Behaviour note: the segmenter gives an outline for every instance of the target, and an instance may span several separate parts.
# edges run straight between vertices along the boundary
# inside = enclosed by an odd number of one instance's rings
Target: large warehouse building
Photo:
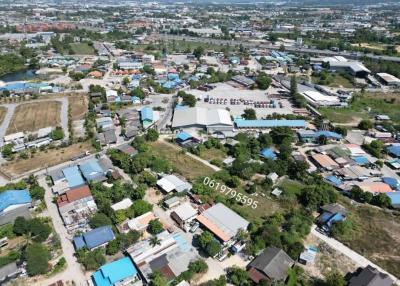
[[[172,129],[179,129],[198,128],[205,129],[210,133],[218,131],[229,131],[233,130],[233,123],[231,119],[230,114],[227,110],[221,109],[210,109],[198,107],[194,107],[192,108],[183,108],[175,110],[172,125]]]

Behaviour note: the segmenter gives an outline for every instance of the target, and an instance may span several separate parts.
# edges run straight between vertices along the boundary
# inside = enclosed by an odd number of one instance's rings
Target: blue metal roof
[[[74,242],[76,249],[79,249],[85,246],[89,249],[89,250],[97,247],[114,239],[116,237],[115,236],[112,230],[111,226],[103,226],[98,228],[97,228],[85,233],[81,236],[83,238],[76,237],[74,238]]]
[[[304,120],[253,120],[235,119],[235,123],[238,128],[265,128],[282,127],[301,128],[305,128],[306,126],[306,121]]]
[[[173,236],[174,240],[176,241],[178,246],[182,251],[186,251],[186,252],[190,250],[191,248],[186,239],[184,239],[180,233],[177,233],[177,234]]]
[[[353,160],[359,165],[361,166],[369,164],[371,162],[368,160],[369,159],[363,156],[353,156],[352,159]]]
[[[391,203],[393,207],[400,207],[400,191],[396,191],[398,192],[389,192],[385,194],[391,199]]]
[[[104,172],[102,168],[99,164],[97,160],[93,159],[90,159],[92,160],[87,161],[83,164],[80,165],[80,169],[85,179],[89,181],[92,180],[94,180],[104,175]]]
[[[335,214],[328,219],[325,224],[330,228],[334,222],[336,222],[343,221],[344,219],[343,215],[339,213],[337,213]]]
[[[395,179],[397,178],[387,177],[382,177],[382,182],[388,184],[391,188],[396,190],[400,190],[400,184],[399,180]]]
[[[319,130],[321,131],[317,131],[315,134],[316,137],[324,136],[328,138],[332,138],[337,140],[341,140],[343,137],[342,135],[335,132],[329,131]]]
[[[176,139],[181,141],[185,141],[193,137],[189,134],[183,131],[181,132],[180,132],[176,135]]]
[[[337,177],[333,175],[326,177],[325,180],[337,187],[341,185],[342,183],[342,181]]]
[[[42,88],[49,87],[49,84],[45,83],[36,83],[22,82],[19,82],[15,83],[11,83],[4,86],[0,88],[0,91],[6,90],[11,91],[18,91],[30,89],[38,89]]]
[[[140,110],[141,116],[142,121],[148,120],[149,121],[153,121],[153,109],[149,107],[145,107]]]
[[[400,156],[400,146],[398,145],[394,145],[396,146],[391,146],[387,148],[390,154],[394,155],[394,156],[399,158]]]
[[[68,182],[69,187],[72,188],[80,186],[85,184],[85,182],[79,170],[78,166],[73,166],[63,169],[62,171],[65,177]]]
[[[0,213],[10,206],[17,205],[27,204],[32,202],[32,200],[28,190],[7,190],[0,193]]]
[[[125,257],[115,261],[102,266],[92,275],[92,279],[95,285],[96,286],[110,286],[114,285],[119,282],[128,278],[137,276],[138,272],[136,268],[129,257]]]
[[[178,104],[175,106],[175,110],[184,109],[182,108],[186,108],[189,106]]]
[[[276,155],[275,151],[271,150],[273,149],[267,148],[265,148],[261,150],[260,155],[261,156],[265,158],[275,160],[277,159],[277,155]]]

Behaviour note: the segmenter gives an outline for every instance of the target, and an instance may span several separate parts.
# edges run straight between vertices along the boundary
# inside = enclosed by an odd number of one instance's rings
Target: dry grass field
[[[64,148],[54,149],[50,149],[45,151],[41,151],[34,154],[28,159],[21,159],[19,158],[13,161],[6,163],[1,166],[0,171],[4,173],[9,176],[18,176],[23,174],[29,171],[36,170],[56,165],[70,160],[86,151],[93,152],[94,150],[90,142],[83,142],[81,143],[74,144]]]
[[[39,102],[23,104],[19,105],[16,109],[9,126],[7,130],[7,134],[11,134],[16,132],[25,131],[35,131],[41,128],[52,126],[60,126],[60,119],[61,103],[56,101],[42,101],[44,102]]]
[[[0,124],[2,123],[5,117],[7,112],[7,108],[2,106],[0,106]]]
[[[88,99],[87,95],[70,95],[72,96],[68,96],[69,108],[70,108],[71,118],[73,121],[78,120],[84,119],[86,112],[87,114],[88,108]]]

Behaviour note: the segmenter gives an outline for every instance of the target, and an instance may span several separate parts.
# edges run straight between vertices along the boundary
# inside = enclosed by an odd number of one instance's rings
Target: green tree
[[[229,268],[227,272],[228,282],[229,282],[235,285],[239,285],[244,286],[251,285],[248,274],[246,270],[238,267],[231,267],[233,268]]]
[[[201,248],[205,248],[214,238],[213,233],[212,235],[209,231],[205,231],[200,235],[198,237],[198,242]]]
[[[47,273],[49,269],[49,265],[48,263],[51,257],[50,253],[46,247],[39,243],[32,243],[34,244],[29,244],[26,249],[26,254],[27,268],[26,268],[29,276],[33,276]]]
[[[333,271],[329,273],[326,278],[326,282],[325,285],[328,286],[343,286],[347,285],[347,283],[342,275],[337,271]]]
[[[156,247],[156,246],[161,244],[161,240],[156,236],[153,236],[151,237],[149,242],[151,246]]]
[[[209,256],[213,257],[219,253],[221,251],[222,247],[220,243],[217,240],[213,239],[212,241],[208,243],[205,249],[205,250]]]
[[[154,129],[149,129],[146,134],[145,137],[147,141],[151,141],[152,142],[157,141],[159,137],[159,133]]]
[[[358,125],[358,128],[362,130],[368,130],[372,128],[373,126],[373,124],[371,120],[365,119],[363,121],[362,119]]]
[[[23,217],[17,217],[14,222],[13,228],[13,232],[17,235],[19,236],[27,233],[28,229],[27,222],[25,218]]]
[[[51,135],[50,135],[53,140],[60,140],[64,138],[64,133],[62,128],[58,126],[51,132]]]
[[[159,271],[156,271],[152,273],[150,277],[151,280],[150,281],[149,286],[167,286],[168,284],[167,280],[162,275]]]
[[[139,199],[139,200],[134,201],[131,207],[130,208],[133,212],[135,217],[139,216],[143,214],[152,210],[152,205],[149,203],[143,200]]]
[[[154,235],[161,233],[164,229],[162,223],[158,220],[160,219],[155,219],[150,221],[148,226],[147,229],[148,232]]]
[[[260,72],[257,76],[255,81],[259,89],[264,90],[268,89],[272,82],[272,80],[268,75],[263,72]]]
[[[43,200],[44,198],[45,191],[43,187],[40,186],[35,184],[36,185],[31,186],[31,189],[30,187],[29,192],[32,198],[38,200]]]
[[[194,272],[195,273],[203,273],[207,272],[208,268],[208,266],[206,262],[202,259],[200,259],[193,262],[190,262],[188,268],[189,270]]]
[[[99,212],[95,214],[94,214],[91,219],[90,218],[89,224],[92,229],[97,228],[103,226],[112,225],[112,221],[111,220],[106,214]]]
[[[201,57],[204,53],[204,48],[203,46],[199,46],[195,48],[193,52],[193,54],[199,61]]]
[[[242,117],[248,120],[255,120],[257,119],[256,112],[254,109],[250,108],[246,108],[244,111],[244,114],[243,112]]]
[[[52,230],[50,226],[40,218],[34,218],[28,221],[27,222],[28,231],[35,242],[42,242],[46,240],[50,234]]]
[[[4,145],[2,149],[2,153],[3,157],[8,158],[12,156],[13,152],[12,150],[13,146],[12,144],[7,144],[5,145]]]

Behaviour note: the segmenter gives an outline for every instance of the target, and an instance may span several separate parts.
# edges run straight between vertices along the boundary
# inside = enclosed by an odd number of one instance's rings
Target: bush
[[[159,137],[159,133],[154,129],[149,129],[146,134],[145,137],[146,141],[150,141],[152,142],[157,141]]]
[[[105,214],[103,213],[97,213],[93,215],[89,222],[90,227],[94,229],[102,226],[111,225],[112,223],[111,219]]]
[[[150,221],[148,227],[147,226],[147,231],[153,235],[155,235],[161,233],[164,229],[162,223],[157,219],[155,219]]]
[[[38,243],[34,243],[27,246],[26,251],[27,271],[29,276],[33,276],[47,273],[49,269],[49,265],[48,263],[50,259],[51,255],[47,248],[42,245]]]

